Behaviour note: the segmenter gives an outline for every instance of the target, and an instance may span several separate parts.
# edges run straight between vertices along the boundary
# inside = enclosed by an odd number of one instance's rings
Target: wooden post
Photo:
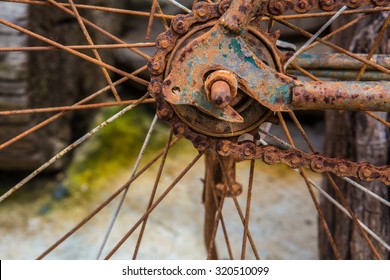
[[[389,131],[386,127],[363,112],[344,112],[328,111],[326,115],[326,135],[325,152],[328,156],[339,157],[344,157],[361,162],[368,161],[378,166],[390,164],[389,149]],[[357,228],[349,218],[321,196],[321,206],[328,221],[331,232],[343,259],[373,259],[374,257],[369,247]],[[338,178],[335,180],[347,199],[353,211],[359,219],[387,242],[390,243],[390,212],[388,207]],[[385,13],[368,16],[352,29],[335,38],[335,43],[354,52],[363,53],[368,53],[382,25],[389,13]],[[320,227],[319,236],[320,259],[333,259],[334,255],[324,232]],[[390,197],[390,189],[379,182],[361,184],[389,201]],[[389,26],[380,43],[377,53],[390,53],[390,31]],[[376,241],[372,240],[376,248],[384,259],[390,259],[390,253],[381,246]],[[351,17],[343,17],[334,27],[341,26],[351,19]],[[332,189],[328,181],[323,184],[325,190],[334,196]],[[381,118],[388,119],[390,114],[384,113],[377,113]]]

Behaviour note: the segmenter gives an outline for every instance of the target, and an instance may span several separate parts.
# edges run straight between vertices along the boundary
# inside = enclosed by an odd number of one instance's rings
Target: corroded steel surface
[[[211,71],[222,70],[230,71],[234,73],[241,87],[248,95],[266,107],[275,111],[288,109],[287,105],[291,103],[291,89],[298,84],[292,78],[277,71],[268,66],[256,56],[248,45],[247,41],[241,36],[232,36],[226,33],[221,25],[217,25],[208,32],[184,47],[180,54],[169,75],[164,81],[162,91],[165,100],[172,104],[180,105],[181,104],[193,105],[213,116],[222,120],[232,122],[243,122],[242,118],[231,106],[227,106],[222,109],[214,106],[207,98],[204,89],[204,76]],[[266,34],[262,34],[264,38]]]
[[[365,64],[347,55],[339,53],[322,53],[318,54],[304,53],[297,57],[293,63],[307,70],[310,69],[327,69],[334,70],[338,69],[343,70],[359,70]],[[390,56],[382,54],[380,55],[375,55],[369,60],[376,64],[382,66],[386,68],[390,68]],[[355,54],[364,59],[367,57],[367,54]],[[367,70],[374,69],[370,66],[367,66]]]
[[[293,89],[293,96],[291,106],[293,110],[323,110],[327,109],[340,110],[367,111],[390,111],[390,82],[385,82],[306,82],[301,86]]]
[[[172,52],[177,52],[178,60],[182,59],[181,67],[189,67],[185,63],[192,62],[191,68],[211,67],[207,63],[211,61],[217,62],[224,67],[209,68],[209,70],[225,70],[235,72],[238,67],[229,62],[222,62],[223,54],[222,50],[218,52],[212,44],[207,45],[214,51],[213,55],[218,56],[219,61],[205,54],[210,60],[204,59],[203,65],[191,54],[197,47],[204,52],[211,50],[203,47],[198,42],[210,40],[214,43],[219,43],[209,38],[207,32],[190,40],[186,37],[191,29],[221,17],[229,7],[230,1],[221,1],[217,3],[210,3],[200,2],[193,7],[193,13],[185,15],[178,15],[172,21],[172,27],[166,32],[161,34],[156,41],[157,52],[150,61],[148,66],[151,77],[149,92],[157,100],[157,113],[159,117],[170,125],[175,135],[186,138],[192,142],[195,148],[201,151],[211,149],[223,156],[229,156],[239,160],[258,158],[268,164],[283,163],[293,168],[306,167],[316,172],[331,172],[337,175],[356,177],[364,181],[378,180],[390,185],[390,170],[388,166],[376,167],[366,163],[357,163],[346,160],[329,158],[319,154],[308,154],[296,149],[282,150],[272,146],[258,146],[252,142],[244,141],[237,144],[237,138],[246,131],[257,130],[262,122],[269,120],[272,111],[259,104],[260,95],[246,92],[258,107],[260,114],[255,111],[253,106],[251,110],[244,110],[239,114],[261,115],[261,119],[253,122],[250,126],[243,130],[230,128],[239,124],[218,118],[202,118],[211,114],[207,109],[199,111],[199,100],[213,107],[205,93],[197,94],[204,96],[199,99],[190,100],[194,95],[189,91],[182,97],[174,97],[171,93],[180,95],[187,84],[180,82],[180,78],[188,83],[195,83],[197,88],[202,91],[204,79],[197,80],[186,77],[180,77],[180,73],[175,67],[176,61],[172,62],[172,67],[167,65]],[[244,32],[237,36],[231,36],[230,41],[233,50],[235,42],[241,44],[235,52],[224,48],[226,38],[223,29],[214,34],[223,42],[222,46],[223,50],[239,59],[236,64],[242,63],[246,59],[252,60],[252,66],[259,71],[248,75],[255,75],[262,71],[272,74],[269,80],[286,85],[295,84],[286,91],[295,96],[287,102],[273,99],[271,94],[266,101],[261,100],[264,104],[272,104],[280,102],[279,109],[288,109],[291,104],[297,106],[304,102],[319,106],[314,99],[316,94],[328,93],[322,96],[322,104],[327,104],[326,96],[330,97],[330,103],[338,104],[337,98],[345,100],[353,107],[358,103],[375,99],[374,104],[388,111],[389,86],[385,85],[381,88],[379,84],[354,84],[348,85],[344,83],[306,83],[302,84],[288,77],[285,81],[282,65],[283,58],[277,50],[269,54],[274,60],[271,64],[260,58],[256,61],[260,54],[254,54],[252,49],[246,47],[247,41],[231,37],[241,37]],[[365,91],[369,85],[378,86],[379,92],[375,96],[369,95],[354,97],[358,92]],[[261,33],[265,44],[269,44],[275,48],[275,40],[277,36]],[[179,50],[175,50],[176,45],[180,45],[183,38],[190,42]],[[184,104],[193,104],[197,106],[185,105],[171,105],[167,100],[173,103],[185,100]],[[246,82],[237,75],[239,87],[249,88],[242,85]],[[344,92],[340,93],[340,89],[351,89],[352,93]],[[265,84],[269,81],[263,78],[256,81]],[[181,73],[196,73],[195,69],[189,69],[190,72],[181,71]],[[213,126],[218,127],[215,132],[207,130]],[[306,93],[310,98],[309,102],[303,100]],[[242,57],[237,54],[239,49],[244,50]],[[308,3],[316,8],[316,0]],[[380,104],[379,99],[385,100],[387,105]],[[184,114],[187,118],[183,117],[183,108],[190,111]],[[339,4],[345,2],[337,1],[326,2]],[[263,1],[261,5],[270,4],[271,2]],[[305,5],[299,5],[303,12]],[[196,75],[207,74],[201,71]],[[359,0],[358,6],[365,2]],[[243,1],[248,4],[254,1]],[[352,101],[355,97],[359,102]],[[283,102],[287,107],[280,106]],[[179,77],[173,77],[172,72]],[[327,11],[325,6],[320,7]]]

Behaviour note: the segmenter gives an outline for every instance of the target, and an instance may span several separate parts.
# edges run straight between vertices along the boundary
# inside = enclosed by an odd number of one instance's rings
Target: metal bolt
[[[304,9],[307,7],[307,2],[303,0],[304,1],[300,1],[297,5],[299,8],[303,10]]]
[[[248,156],[252,155],[252,150],[250,148],[246,148],[248,149],[245,149],[244,153],[247,157]]]
[[[163,40],[160,42],[160,46],[165,49],[169,47],[169,42],[167,40]]]
[[[313,164],[314,168],[319,169],[323,168],[324,166],[322,161],[317,161]]]
[[[330,6],[335,2],[333,0],[324,0],[323,4],[324,3],[326,6]]]
[[[229,105],[230,102],[232,97],[231,96],[231,92],[229,84],[224,81],[220,80],[215,82],[214,82],[211,87],[211,93],[210,98],[213,105],[219,108],[224,108]]]
[[[203,8],[202,8],[198,10],[197,9],[197,14],[201,17],[203,17],[207,15],[207,11]]]
[[[297,156],[293,156],[291,159],[291,163],[293,164],[297,164],[301,161],[300,160]]]
[[[365,169],[364,171],[363,169],[363,175],[365,178],[369,178],[372,174],[372,173],[369,169]]]
[[[176,24],[177,29],[181,30],[182,29],[184,28],[185,24],[183,21],[178,21]]]
[[[277,11],[282,11],[284,7],[282,3],[280,2],[276,2],[273,6],[273,8]]]
[[[154,62],[152,65],[152,69],[156,71],[158,71],[160,68],[160,64],[158,62]]]
[[[348,172],[348,167],[345,165],[343,164],[338,167],[339,171],[345,173],[347,170]]]

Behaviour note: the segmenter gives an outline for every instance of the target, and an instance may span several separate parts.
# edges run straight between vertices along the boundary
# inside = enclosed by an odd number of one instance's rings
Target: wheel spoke
[[[381,259],[381,257],[369,238],[368,237],[366,231],[364,231],[359,222],[355,214],[352,210],[347,201],[345,197],[341,191],[340,188],[333,179],[328,172],[325,172],[325,175],[330,183],[337,196],[340,200],[342,202],[343,206],[348,212],[352,220],[357,227],[360,232],[362,236],[366,241],[373,253],[377,259]],[[291,136],[288,132],[287,126],[286,125],[280,112],[278,112],[279,119],[281,122],[283,126],[285,131],[287,132],[286,135],[289,139],[290,143],[293,143]]]
[[[1,150],[11,145],[25,137],[47,125],[52,122],[60,118],[66,114],[65,110],[64,112],[59,113],[28,129],[22,133],[5,142],[0,145],[0,150]],[[84,104],[99,96],[111,88],[107,86],[92,94],[80,101],[74,105],[72,106],[76,106]],[[114,83],[114,85],[118,85],[130,79],[127,77],[123,77]],[[146,70],[146,66],[145,66],[131,73],[134,75],[138,75],[137,74]]]
[[[111,33],[102,28],[98,26],[92,22],[81,17],[80,18],[83,23],[84,23],[93,28],[102,34],[110,38],[118,43],[125,44],[126,42],[117,37]],[[74,12],[73,12],[69,9],[61,5],[57,2],[54,0],[46,0],[51,4],[56,7],[65,12],[73,16],[75,16]],[[148,55],[139,50],[135,48],[130,48],[130,50],[149,61],[150,57]]]
[[[378,47],[380,42],[384,35],[390,22],[390,15],[388,15],[386,20],[382,26],[380,31],[375,40],[373,45],[370,50],[366,58],[368,60],[370,60],[372,58],[376,51]],[[356,81],[360,81],[367,67],[367,64],[364,64],[361,68],[357,78],[356,77]]]
[[[21,188],[39,174],[51,165],[71,151],[78,146],[83,143],[91,137],[109,124],[113,122],[117,119],[137,106],[145,99],[149,96],[146,94],[141,98],[140,98],[138,102],[130,105],[99,125],[79,139],[71,144],[38,168],[25,178],[0,197],[0,203],[2,202],[15,192]]]
[[[305,182],[312,200],[316,209],[318,213],[319,217],[321,223],[324,228],[326,235],[334,253],[337,259],[341,259],[340,253],[330,232],[329,227],[322,211],[319,203],[309,182],[309,180],[305,170],[303,168],[299,168],[299,173],[303,178]],[[283,130],[289,142],[292,147],[296,147],[293,139],[284,119],[283,115],[278,111],[278,118],[281,124],[282,124]],[[303,132],[304,138],[308,140],[309,146],[310,148],[313,147],[301,125],[298,120],[299,126]],[[293,115],[293,112],[289,112]]]
[[[40,40],[68,52],[83,59],[99,66],[104,67],[120,75],[128,78],[142,85],[148,86],[148,82],[136,76],[126,72],[108,64],[98,61],[98,60],[70,48],[66,46],[56,42],[43,36],[33,32],[25,28],[21,27],[3,19],[0,19],[0,23],[24,33],[30,36]]]
[[[149,209],[153,204],[156,194],[158,186],[160,182],[161,177],[166,161],[169,149],[170,149],[170,145],[173,135],[172,129],[168,138],[168,139],[160,165],[157,174],[152,191],[152,192],[149,199],[148,205],[146,210],[150,210]],[[135,260],[137,257],[138,253],[142,240],[148,220],[149,216],[148,214],[143,221],[142,224],[135,248],[132,259]]]
[[[167,0],[170,2],[174,5],[178,7],[188,13],[191,13],[192,11],[177,1],[175,0]]]
[[[221,211],[220,217],[221,225],[224,237],[225,242],[229,256],[230,260],[234,260],[233,252],[231,246],[227,230],[225,223],[225,220],[222,212]],[[219,201],[215,188],[212,188],[215,205],[217,208],[218,204],[218,200]]]
[[[146,33],[146,39],[149,40],[151,36],[153,21],[154,21],[154,17],[156,9],[158,2],[158,0],[152,0],[152,4],[151,9],[149,20]]]
[[[109,253],[105,258],[106,260],[111,258],[113,255],[134,232],[143,222],[150,214],[161,202],[177,184],[184,176],[195,164],[203,155],[201,151],[195,158],[178,176],[174,181],[163,193],[153,204],[144,214],[115,246]]]
[[[107,102],[97,103],[82,105],[77,105],[65,106],[45,108],[24,109],[18,110],[0,111],[0,116],[18,115],[25,114],[29,114],[46,113],[62,111],[70,111],[90,109],[121,106],[134,104],[139,100],[124,100],[120,102]],[[154,103],[157,101],[153,98],[147,98],[139,104],[145,104]]]
[[[37,260],[41,260],[66,240],[78,230],[95,216],[111,202],[137,179],[155,163],[162,157],[164,151],[161,151],[151,160],[139,171],[135,175],[133,179],[131,179],[123,185],[115,192],[96,208],[81,221],[64,235],[59,239],[44,252],[39,256],[38,255]],[[171,147],[173,147],[180,139],[176,139],[172,142]]]
[[[328,200],[339,209],[347,216],[351,219],[353,219],[348,210],[345,208],[339,203],[330,195],[326,192],[313,181],[309,179],[311,185],[314,187]],[[382,245],[386,250],[390,252],[390,245],[375,233],[367,226],[359,220],[357,220],[361,228]]]
[[[315,38],[315,40],[342,53],[355,59],[376,69],[384,73],[389,74],[390,74],[390,70],[385,68],[355,54],[340,47],[321,38]],[[274,18],[275,20],[284,25],[290,28],[307,37],[311,38],[314,35],[305,30],[283,19]]]
[[[133,43],[119,44],[121,43],[113,44],[96,44],[92,46],[90,45],[67,45],[70,49],[79,50],[105,49],[122,49],[127,48],[125,49],[136,48],[142,48],[155,47],[156,44],[153,42],[149,42],[145,43]],[[24,52],[45,51],[54,51],[59,50],[61,49],[54,46],[36,46],[30,47],[26,46],[28,47],[8,47],[0,48],[0,52],[16,52],[20,51]]]
[[[297,57],[303,52],[304,52],[307,47],[318,38],[319,35],[329,26],[347,9],[347,6],[344,6],[330,19],[313,35],[310,38],[299,50],[295,52],[293,56],[288,60],[284,66],[285,71],[286,70],[289,64]]]
[[[106,12],[113,13],[130,15],[135,16],[149,17],[150,13],[148,12],[134,11],[135,10],[123,9],[115,8],[100,6],[90,5],[80,4],[76,4],[76,7],[79,9],[93,10]],[[5,2],[9,2],[26,4],[35,5],[49,5],[51,4],[45,1],[23,0],[2,0]],[[169,19],[171,19],[175,16],[171,15],[168,15],[156,14],[155,17],[160,18]],[[70,5],[66,3],[57,3],[60,5],[64,7],[68,7]]]
[[[74,16],[75,16],[80,27],[89,45],[92,47],[95,45],[79,13],[73,1],[74,0],[68,0]],[[117,102],[121,102],[121,99],[117,90],[113,84],[113,83],[106,68],[105,67],[101,67],[101,69],[105,78],[108,83],[113,94]],[[92,48],[91,50],[95,57],[98,61],[103,62],[99,53],[96,49]]]
[[[222,215],[222,211],[224,204],[227,192],[227,190],[225,187],[224,190],[222,192],[221,199],[220,197],[218,208],[217,206],[217,210],[214,221],[214,225],[210,239],[210,241],[207,247],[208,248],[207,253],[207,258],[208,260],[212,259],[213,251],[216,250],[215,245],[215,240],[219,224],[219,222],[221,219]]]
[[[243,213],[242,209],[234,192],[232,186],[232,182],[230,182],[230,180],[226,170],[224,167],[224,165],[223,161],[219,158],[218,157],[219,160],[223,175],[224,179],[227,183],[230,191],[232,194],[233,201],[235,205],[237,211],[243,225],[244,227],[246,222]],[[259,260],[260,256],[257,249],[252,237],[250,230],[248,229],[247,235],[253,252],[257,260]]]
[[[340,27],[326,35],[327,36],[322,37],[322,40],[326,40],[328,41],[334,36],[351,27],[357,24],[358,22],[367,17],[367,14],[364,14],[352,20],[346,24]],[[319,41],[315,41],[304,49],[305,52],[313,48],[319,44]],[[345,12],[344,13],[345,15]]]
[[[102,253],[116,221],[125,199],[127,195],[129,189],[131,185],[128,185],[126,189],[124,191],[121,197],[108,228],[104,237],[97,256],[97,259],[100,259]],[[147,146],[148,146],[150,139],[155,127],[155,125],[157,121],[157,115],[155,115],[152,121],[142,146],[138,155],[131,174],[130,176],[130,180],[132,180],[135,176],[140,163],[142,159]]]

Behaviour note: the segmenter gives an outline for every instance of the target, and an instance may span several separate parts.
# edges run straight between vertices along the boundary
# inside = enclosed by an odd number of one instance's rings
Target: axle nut
[[[237,94],[238,83],[234,75],[228,71],[223,70],[219,70],[210,74],[207,78],[205,82],[205,89],[207,97],[211,102],[215,106],[219,108],[223,108],[227,106],[230,102]]]

